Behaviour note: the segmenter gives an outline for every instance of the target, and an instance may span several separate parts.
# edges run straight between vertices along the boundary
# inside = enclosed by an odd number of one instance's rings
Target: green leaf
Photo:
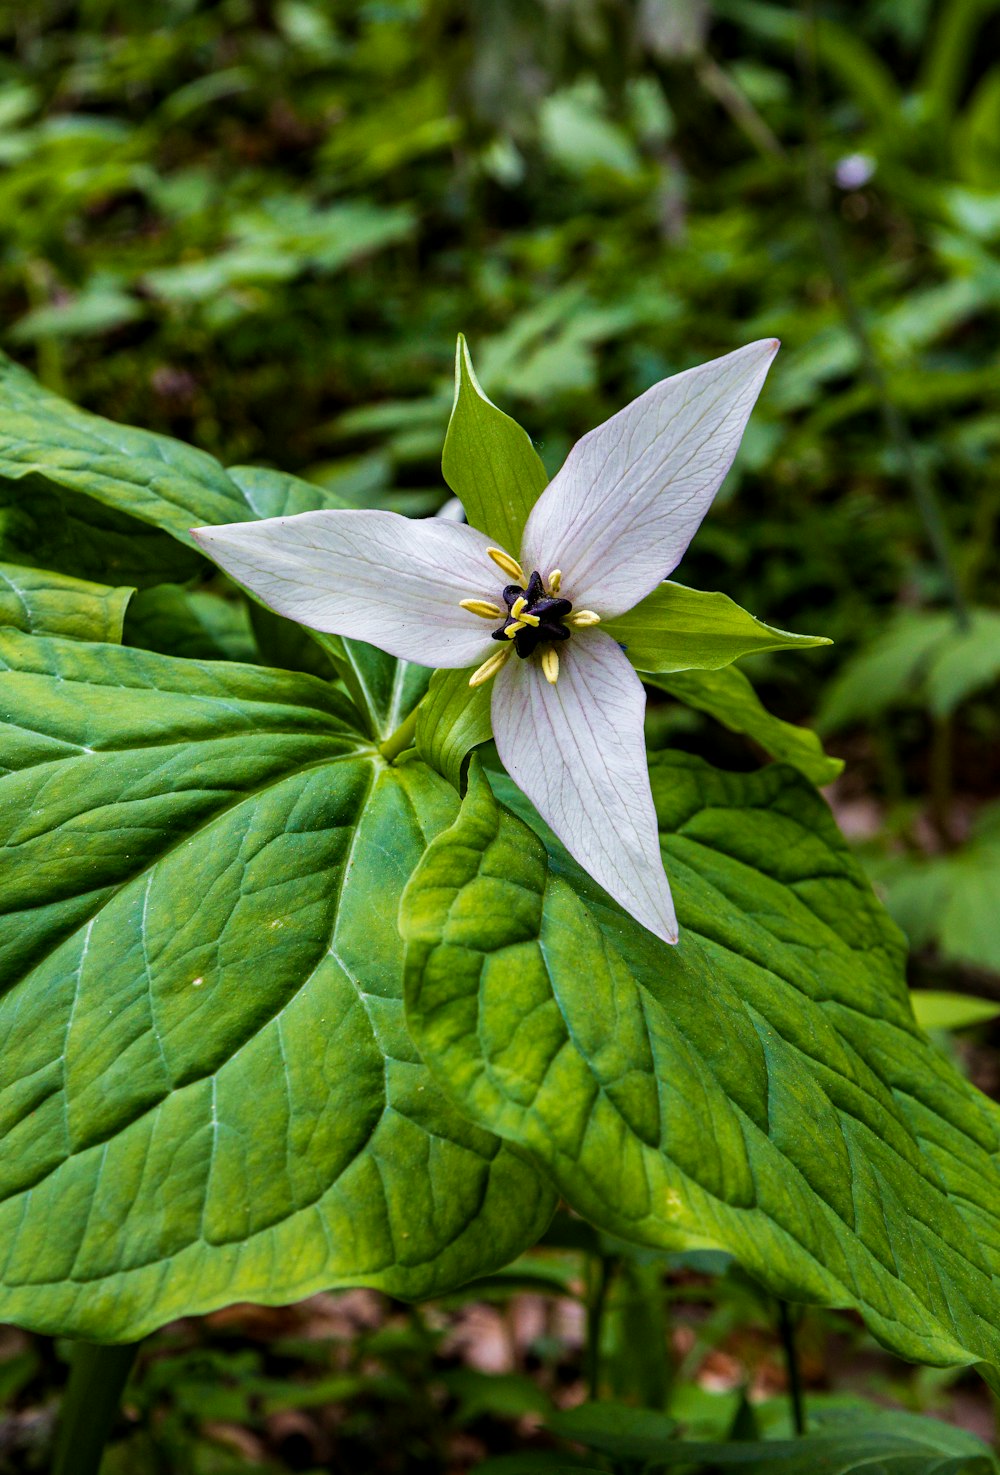
[[[30,311],[18,320],[9,332],[11,343],[36,343],[45,338],[66,338],[95,336],[109,332],[146,315],[147,309],[140,300],[109,279],[91,281],[75,296],[65,301],[45,304]]]
[[[80,410],[43,388],[22,369],[0,355],[0,474],[12,479],[38,475],[158,527],[187,545],[191,526],[291,515],[310,510],[343,508],[340,496],[296,476],[267,468],[238,466],[226,471],[209,455],[170,438],[118,425]],[[309,632],[338,668],[367,723],[371,736],[384,738],[422,696],[430,673],[414,666],[398,671],[394,660],[360,643]]]
[[[705,1443],[693,1441],[675,1441],[657,1456],[657,1466],[734,1467],[767,1475],[776,1470],[788,1475],[858,1475],[878,1471],[882,1475],[993,1475],[998,1466],[989,1447],[973,1434],[933,1418],[887,1410],[846,1410],[839,1418],[826,1415],[819,1430],[795,1439],[757,1442]]]
[[[342,503],[339,498],[295,477],[259,469],[237,467],[229,475],[211,455],[169,437],[120,425],[77,408],[39,385],[28,372],[0,354],[0,475],[14,480],[33,475],[85,495],[169,533],[189,545],[191,526],[247,520],[253,516],[270,516]]]
[[[491,739],[492,731],[490,712],[491,690],[489,683],[469,688],[469,670],[438,670],[432,676],[426,697],[420,709],[417,726],[416,746],[423,759],[451,782],[456,789],[461,789],[464,761],[473,748]]]
[[[657,1410],[637,1408],[609,1401],[582,1404],[573,1409],[550,1414],[546,1422],[549,1428],[559,1436],[619,1460],[657,1462],[671,1442],[677,1422]]]
[[[681,922],[680,944],[672,949],[645,932],[557,849],[549,857],[537,835],[500,806],[477,770],[455,824],[432,843],[406,889],[400,920],[407,948],[407,1010],[421,1056],[470,1117],[533,1155],[571,1207],[594,1224],[624,1239],[662,1249],[713,1248],[731,1252],[768,1290],[793,1300],[859,1309],[875,1336],[904,1358],[942,1364],[1000,1361],[999,1108],[969,1085],[921,1034],[913,1019],[903,976],[904,943],[878,904],[820,797],[791,769],[775,766],[750,775],[718,773],[687,754],[655,757],[650,770],[665,859]]]
[[[1000,1002],[958,993],[920,989],[911,992],[911,1002],[917,1023],[925,1030],[957,1031],[1000,1017]]]
[[[35,1329],[101,1340],[132,1340],[170,1319],[241,1299],[280,1304],[329,1286],[366,1284],[409,1298],[435,1294],[508,1261],[539,1236],[551,1213],[552,1195],[525,1160],[452,1108],[415,1052],[403,1018],[398,896],[428,840],[452,820],[458,803],[451,787],[417,761],[388,766],[352,728],[352,709],[328,684],[297,674],[0,632],[0,708],[6,719],[0,801],[4,860],[0,872],[0,1119],[4,1142],[0,1191],[0,1317]]]
[[[762,704],[748,679],[741,670],[732,666],[716,671],[685,671],[664,676],[642,675],[645,681],[716,719],[731,731],[745,735],[761,746],[771,757],[792,764],[813,783],[820,786],[830,783],[840,774],[844,766],[842,760],[829,757],[824,753],[819,737],[812,730],[786,722],[772,715]]]
[[[833,643],[825,637],[797,635],[763,624],[722,593],[698,591],[667,580],[626,614],[604,622],[603,628],[621,644],[633,665],[641,672],[670,672],[694,669],[719,669],[746,655],[777,649],[816,647]]]
[[[350,505],[336,491],[323,487],[287,472],[271,468],[235,465],[227,468],[226,474],[240,492],[251,514],[261,519],[294,515],[315,510],[340,510]]]
[[[926,673],[926,684],[930,709],[938,717],[948,716],[970,695],[994,684],[1000,676],[1000,611],[980,609],[973,612],[968,630],[953,629],[932,655]]]
[[[526,432],[488,399],[476,378],[465,339],[460,334],[456,352],[454,403],[441,459],[444,478],[463,505],[469,523],[494,538],[501,547],[517,557],[523,528],[530,510],[547,484],[547,474]]]
[[[207,590],[188,590],[172,584],[164,584],[135,594],[124,623],[126,644],[167,654],[207,660],[255,661],[259,655],[250,620],[248,604],[238,595],[231,597]]]
[[[898,616],[884,633],[880,635],[848,662],[828,689],[818,720],[821,731],[830,731],[877,715],[896,703],[923,699],[934,716],[945,717],[970,695],[993,684],[1000,676],[1000,611],[979,608],[972,611],[968,628],[960,628],[953,614],[946,612],[907,612]]]
[[[161,582],[183,582],[203,573],[205,566],[202,556],[161,531],[82,495],[46,483],[41,477],[29,476],[15,482],[0,479],[0,557],[10,562],[53,569],[86,580],[142,588]]]
[[[120,643],[126,607],[134,590],[127,588],[115,588],[80,580],[60,574],[12,564],[0,563],[0,626],[9,626],[28,634],[51,634],[88,641]]]
[[[13,480],[35,474],[66,488],[83,493],[173,534],[188,543],[191,525],[245,520],[252,512],[238,488],[212,456],[165,436],[126,427],[79,409],[39,385],[25,370],[0,356],[0,474]]]
[[[431,668],[399,660],[362,641],[332,636],[324,638],[324,645],[343,676],[354,700],[366,717],[369,731],[374,737],[383,740],[389,737],[425,695],[432,676]]]
[[[887,907],[900,926],[904,928],[914,946],[936,943],[944,959],[1000,972],[1000,935],[996,922],[1000,900],[1000,805],[984,806],[966,843],[953,853],[920,860],[902,857],[879,869],[875,877],[884,893]]]
[[[875,716],[898,701],[914,696],[921,672],[925,669],[932,651],[956,629],[955,615],[947,612],[906,612],[895,618],[886,630],[847,662],[827,689],[818,717],[820,732],[834,731],[856,721]]]

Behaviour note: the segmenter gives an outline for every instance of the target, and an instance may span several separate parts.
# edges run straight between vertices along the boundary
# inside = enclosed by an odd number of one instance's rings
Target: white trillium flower
[[[772,338],[663,380],[579,441],[528,516],[519,550],[504,549],[474,527],[439,519],[417,521],[380,510],[323,511],[195,530],[194,537],[218,564],[279,614],[322,631],[364,640],[401,659],[438,668],[471,668],[470,686],[492,680],[491,719],[498,754],[508,772],[572,855],[613,898],[660,939],[677,942],[677,922],[661,856],[644,743],[645,690],[623,649],[600,625],[631,610],[675,569],[723,481],[778,345]]]

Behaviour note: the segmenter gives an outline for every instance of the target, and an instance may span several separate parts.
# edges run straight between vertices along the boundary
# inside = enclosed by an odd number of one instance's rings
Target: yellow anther
[[[477,687],[494,677],[508,659],[513,649],[512,644],[502,647],[488,658],[472,675],[469,679],[469,687]]]
[[[460,606],[468,611],[485,619],[496,620],[503,617],[503,610],[497,605],[489,601],[478,599],[465,599],[459,602]]]
[[[510,609],[510,614],[512,618],[518,618],[527,605],[527,599],[522,595],[516,599]]]
[[[548,587],[551,594],[554,595],[558,594],[561,586],[562,574],[561,570],[555,569],[550,572],[548,579]]]
[[[578,610],[569,615],[566,619],[566,623],[575,628],[581,629],[598,625],[601,621],[601,617],[593,611],[587,610]]]
[[[510,575],[514,580],[523,585],[526,581],[520,565],[511,555],[500,549],[491,547],[487,551],[488,555],[502,570]]]
[[[541,655],[541,664],[543,673],[550,684],[554,685],[557,681],[559,673],[559,658],[558,653],[554,646],[548,646]]]
[[[506,638],[513,640],[516,635],[521,629],[525,628],[524,622],[519,620],[512,623],[507,626],[504,632]]]

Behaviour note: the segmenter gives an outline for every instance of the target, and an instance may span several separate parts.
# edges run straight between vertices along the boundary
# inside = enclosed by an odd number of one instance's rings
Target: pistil
[[[461,607],[478,616],[502,621],[493,632],[493,639],[502,643],[502,648],[486,660],[470,677],[469,686],[476,687],[491,679],[502,667],[513,651],[524,660],[538,651],[543,675],[552,685],[557,682],[560,666],[557,644],[568,639],[573,631],[586,629],[600,623],[600,617],[591,610],[574,610],[571,601],[559,595],[563,575],[559,568],[550,571],[546,582],[535,569],[526,580],[519,564],[503,550],[492,548],[487,551],[494,562],[518,581],[504,587],[503,599],[506,610],[491,601],[475,598],[460,601]]]

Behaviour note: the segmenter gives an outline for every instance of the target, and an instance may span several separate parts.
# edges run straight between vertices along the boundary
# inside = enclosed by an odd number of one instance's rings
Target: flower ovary
[[[526,585],[510,584],[503,589],[503,597],[508,613],[502,623],[493,633],[493,639],[500,641],[513,640],[517,655],[522,658],[532,655],[539,646],[568,639],[571,631],[564,622],[573,609],[569,600],[547,594],[539,571],[532,571]]]

